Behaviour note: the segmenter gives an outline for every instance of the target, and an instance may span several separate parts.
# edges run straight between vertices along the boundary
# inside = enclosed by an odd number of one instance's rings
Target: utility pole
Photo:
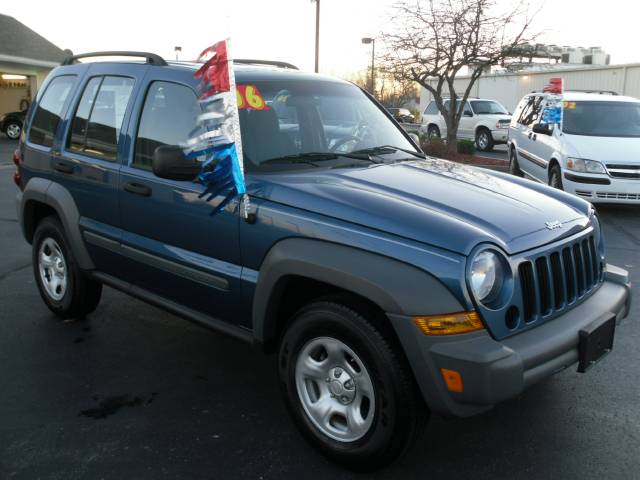
[[[370,92],[375,98],[375,39],[370,37],[365,37],[361,39],[363,44],[372,44],[371,69],[371,75]]]
[[[318,73],[319,71],[319,39],[320,17],[320,0],[311,0],[316,2],[316,19],[315,42],[315,72]]]

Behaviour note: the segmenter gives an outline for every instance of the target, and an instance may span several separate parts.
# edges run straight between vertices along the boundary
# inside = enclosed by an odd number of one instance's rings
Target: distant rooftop
[[[66,55],[64,51],[34,31],[11,16],[0,14],[0,61],[20,63],[31,63],[35,64],[42,63],[42,65],[60,63],[64,59]],[[33,59],[37,62],[28,62]]]

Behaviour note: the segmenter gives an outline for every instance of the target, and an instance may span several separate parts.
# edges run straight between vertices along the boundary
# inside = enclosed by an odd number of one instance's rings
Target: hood
[[[478,117],[496,121],[511,121],[511,115],[507,114],[478,114]]]
[[[253,196],[294,207],[467,255],[477,244],[484,242],[495,243],[509,253],[516,253],[554,241],[584,228],[588,222],[589,204],[581,199],[530,181],[438,159],[429,159],[422,161],[412,161],[353,169],[317,169],[274,174],[252,175],[248,180],[248,191]],[[562,228],[547,229],[547,222],[562,222]]]
[[[607,163],[636,163],[640,162],[640,138],[636,137],[602,137],[563,134],[563,139],[572,155],[581,158],[595,160]]]

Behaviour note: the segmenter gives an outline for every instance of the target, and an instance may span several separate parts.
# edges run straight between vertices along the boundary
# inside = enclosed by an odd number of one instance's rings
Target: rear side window
[[[431,101],[425,110],[424,114],[427,115],[437,115],[439,111],[437,105],[435,101]]]
[[[76,77],[71,75],[55,77],[49,84],[40,101],[36,109],[30,129],[29,134],[28,141],[32,143],[48,147],[52,146],[60,119],[62,113],[70,96]]]
[[[115,161],[117,156],[117,150],[121,127],[134,84],[134,79],[126,77],[107,76],[103,77],[94,77],[88,82],[74,116],[68,146],[71,150],[106,160]]]
[[[537,120],[540,113],[543,97],[541,96],[531,96],[528,100],[522,111],[518,120],[518,123],[529,126],[533,124]]]
[[[197,125],[198,115],[202,112],[195,93],[191,88],[171,82],[155,81],[150,86],[146,97],[140,121],[135,147],[133,166],[145,169],[151,168],[154,151],[158,146],[184,144],[188,139],[198,135],[202,131]]]

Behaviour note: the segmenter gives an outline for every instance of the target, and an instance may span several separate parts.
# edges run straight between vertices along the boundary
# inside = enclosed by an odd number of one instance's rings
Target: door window
[[[522,111],[518,120],[518,123],[530,127],[538,118],[541,111],[543,96],[531,96],[528,100]]]
[[[195,93],[192,89],[186,86],[169,82],[155,81],[150,86],[146,96],[141,116],[136,140],[134,157],[132,166],[145,169],[151,169],[154,151],[158,146],[184,144],[190,138],[197,136],[201,131],[197,124],[198,117],[202,112]]]
[[[73,119],[68,145],[71,150],[106,160],[112,161],[116,160],[121,127],[134,85],[134,79],[126,77],[107,76],[92,78],[87,84]]]
[[[55,77],[49,84],[40,101],[35,112],[29,134],[29,142],[47,147],[51,147],[59,124],[61,115],[70,96],[70,93],[77,77],[70,75]]]
[[[435,101],[431,101],[425,110],[424,114],[427,115],[437,115],[438,113],[438,109],[437,105]]]

